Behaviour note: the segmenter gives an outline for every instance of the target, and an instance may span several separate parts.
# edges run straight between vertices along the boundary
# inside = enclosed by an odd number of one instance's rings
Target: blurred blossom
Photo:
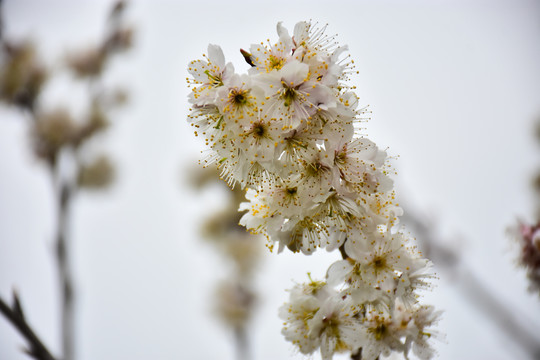
[[[119,106],[124,105],[129,101],[129,93],[123,88],[116,88],[112,93],[110,97],[110,104],[115,106]]]
[[[50,111],[41,111],[36,114],[34,126],[31,128],[34,150],[37,156],[52,165],[56,163],[57,157],[61,149],[73,141],[76,130],[76,126],[72,117],[68,111],[64,108],[58,108]]]
[[[35,47],[32,43],[27,41],[17,44],[4,41],[0,55],[0,99],[6,103],[24,107],[24,108],[33,109],[37,98],[47,78],[47,71],[37,58]]]
[[[213,213],[209,214],[203,221],[201,228],[201,234],[203,239],[210,242],[235,266],[236,272],[235,276],[244,279],[248,279],[252,277],[255,268],[260,261],[261,254],[263,246],[262,237],[253,235],[247,232],[239,223],[242,214],[238,211],[238,207],[244,196],[244,191],[237,188],[230,192],[230,200],[226,203],[222,209],[218,209]],[[218,178],[218,173],[213,169],[206,168],[202,169],[199,168],[192,172],[192,176],[191,180],[192,186],[199,188],[208,184],[217,182],[223,184]]]
[[[104,48],[108,51],[114,51],[118,52],[125,51],[131,48],[133,44],[133,40],[134,30],[129,27],[122,27],[124,28],[119,28],[111,34],[105,43]]]
[[[244,228],[237,224],[241,215],[234,206],[229,208],[215,213],[207,218],[204,222],[201,231],[203,238],[214,243],[219,250],[233,262],[238,272],[244,276],[250,276],[261,255],[262,245],[261,239],[246,232]]]
[[[520,221],[517,225],[508,231],[520,246],[520,254],[518,260],[518,264],[526,269],[527,277],[529,280],[529,291],[536,292],[540,295],[540,223],[532,224],[528,224]]]
[[[231,329],[234,334],[238,359],[248,359],[250,336],[248,329],[249,323],[253,316],[257,302],[257,295],[253,282],[255,271],[260,262],[263,245],[262,237],[249,234],[239,223],[242,214],[237,211],[245,192],[237,188],[229,193],[229,200],[224,205],[222,209],[218,209],[204,219],[201,228],[201,237],[210,243],[233,267],[233,272],[227,275],[227,279],[219,283],[216,288],[213,305],[217,315],[225,325]],[[198,189],[216,182],[225,187],[224,183],[219,181],[218,172],[214,169],[206,168],[202,169],[198,168],[190,173],[192,186]]]
[[[225,280],[218,285],[215,298],[216,300],[215,306],[217,313],[224,323],[233,328],[244,328],[252,316],[253,311],[253,307],[256,297],[253,291],[237,282],[229,280]]]
[[[106,57],[106,54],[101,46],[86,49],[86,50],[74,52],[68,55],[66,61],[71,70],[78,76],[82,78],[87,77],[91,77],[99,75],[103,70]]]
[[[111,162],[107,156],[101,155],[88,164],[84,164],[80,167],[78,177],[78,183],[79,187],[89,189],[101,189],[105,188],[111,184],[114,178],[114,168]]]
[[[90,109],[88,114],[84,120],[84,123],[78,124],[76,133],[73,140],[73,144],[76,148],[93,136],[107,128],[109,124],[109,120],[107,115],[101,105],[97,102],[93,102]]]
[[[104,69],[111,55],[129,50],[133,46],[134,36],[134,29],[130,26],[124,25],[122,17],[126,8],[126,2],[120,1],[114,5],[110,14],[109,29],[108,34],[101,43],[68,54],[66,60],[67,66],[73,71],[75,75],[81,78],[92,78],[100,75]]]

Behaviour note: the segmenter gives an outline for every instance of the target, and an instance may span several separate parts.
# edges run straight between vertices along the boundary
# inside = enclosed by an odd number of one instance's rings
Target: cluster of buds
[[[440,316],[432,307],[419,304],[418,290],[429,288],[430,262],[422,257],[412,244],[409,236],[397,227],[402,210],[396,202],[386,153],[360,133],[360,125],[365,119],[366,109],[358,107],[359,99],[348,82],[354,71],[354,63],[332,36],[324,35],[325,27],[318,27],[309,22],[298,22],[292,36],[279,22],[277,26],[278,41],[252,45],[249,51],[241,51],[250,68],[247,74],[236,74],[231,63],[227,64],[220,46],[210,45],[204,59],[190,62],[188,70],[192,77],[188,82],[193,89],[189,97],[192,108],[188,119],[210,148],[204,165],[217,164],[221,176],[229,185],[245,187],[247,202],[240,204],[240,211],[246,211],[239,222],[251,232],[266,235],[271,250],[277,245],[279,253],[284,249],[310,254],[320,248],[342,251],[343,259],[329,267],[325,281],[311,281],[291,289],[289,301],[281,308],[280,315],[284,322],[283,335],[306,355],[320,349],[323,359],[331,359],[334,353],[346,352],[370,360],[396,351],[407,355],[411,351],[423,359],[430,359],[434,352],[427,341],[434,333],[430,328]]]

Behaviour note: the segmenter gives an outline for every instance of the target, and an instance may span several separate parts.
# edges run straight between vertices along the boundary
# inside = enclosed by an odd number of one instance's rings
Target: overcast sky
[[[460,249],[465,261],[490,290],[536,333],[540,333],[540,299],[527,293],[524,272],[514,266],[516,251],[504,231],[518,217],[531,220],[535,205],[529,181],[540,164],[533,126],[540,117],[540,3],[536,1],[408,1],[324,1],[216,2],[133,1],[128,14],[137,31],[134,50],[111,63],[106,82],[123,84],[131,91],[130,104],[115,114],[115,122],[98,146],[110,152],[119,170],[116,184],[102,195],[81,194],[74,205],[71,231],[78,299],[78,351],[80,360],[234,359],[231,338],[209,312],[214,282],[227,272],[219,256],[197,238],[197,227],[204,215],[224,201],[226,194],[214,188],[196,193],[187,186],[186,175],[197,162],[204,144],[196,139],[185,119],[188,112],[186,79],[188,61],[201,57],[209,43],[220,45],[239,73],[248,69],[237,50],[267,39],[276,40],[275,25],[281,20],[291,31],[297,21],[310,19],[329,24],[328,33],[337,33],[339,42],[348,44],[359,73],[353,80],[363,105],[370,105],[372,120],[366,125],[368,137],[398,159],[393,162],[399,174],[394,177],[399,197],[409,206],[437,221],[438,233]],[[54,219],[51,186],[44,167],[34,159],[29,146],[27,120],[15,109],[0,108],[0,294],[6,299],[14,287],[19,290],[28,318],[55,353],[59,353],[57,285],[52,254]],[[55,65],[68,50],[90,44],[102,35],[109,1],[71,1],[5,0],[4,13],[6,37],[32,37],[48,64]],[[424,300],[446,311],[438,329],[446,335],[446,340],[436,344],[441,359],[522,359],[525,354],[474,307],[467,303],[450,275],[440,271],[437,286]],[[320,278],[338,255],[321,251],[309,257],[298,254],[268,254],[259,268],[260,308],[253,328],[254,360],[303,359],[281,335],[277,309],[288,296],[284,290],[303,280],[307,271]],[[48,87],[42,105],[48,108],[64,103],[80,114],[85,105],[70,76],[62,72]],[[0,359],[27,359],[19,350],[23,341],[7,322],[0,317]]]

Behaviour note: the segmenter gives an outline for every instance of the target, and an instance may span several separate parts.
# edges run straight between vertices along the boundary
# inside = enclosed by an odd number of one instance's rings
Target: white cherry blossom
[[[407,357],[410,352],[424,360],[431,359],[435,353],[428,340],[436,333],[432,328],[441,314],[421,302],[421,290],[431,289],[431,263],[422,257],[412,244],[413,240],[398,224],[403,211],[396,200],[387,151],[381,149],[363,133],[368,110],[359,106],[360,101],[349,82],[354,66],[345,46],[338,44],[335,36],[325,35],[326,27],[307,22],[298,22],[291,35],[281,23],[277,24],[278,41],[255,44],[240,52],[250,68],[245,74],[236,74],[231,64],[227,63],[219,46],[210,44],[204,59],[190,62],[187,69],[192,78],[187,80],[192,90],[188,98],[191,107],[188,119],[198,136],[203,138],[208,148],[203,165],[219,167],[221,178],[231,186],[246,188],[246,200],[238,209],[244,213],[239,222],[251,232],[266,235],[269,250],[300,252],[308,255],[322,248],[331,251],[340,250],[343,259],[329,266],[326,281],[312,281],[296,285],[290,292],[289,300],[278,311],[284,322],[283,334],[303,355],[320,351],[323,360],[331,360],[336,353],[355,354],[361,350],[363,360],[372,360],[397,352]]]

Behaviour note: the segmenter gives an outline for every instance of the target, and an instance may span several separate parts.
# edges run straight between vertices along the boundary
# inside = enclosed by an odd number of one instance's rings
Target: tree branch
[[[61,325],[63,356],[63,360],[74,360],[74,342],[75,326],[73,284],[69,260],[69,255],[68,242],[66,241],[69,210],[69,206],[72,198],[72,191],[70,185],[60,180],[58,185],[58,208],[56,240],[56,254],[59,282],[61,297]]]
[[[248,354],[249,352],[248,345],[248,341],[247,334],[244,327],[240,326],[236,328],[234,333],[235,337],[236,353],[236,359],[239,360],[248,360],[249,358]]]
[[[497,296],[488,288],[462,260],[460,255],[456,250],[444,245],[444,242],[436,232],[433,226],[409,209],[401,219],[404,223],[412,226],[425,256],[433,260],[440,269],[452,274],[455,281],[461,286],[457,287],[465,298],[496,325],[504,333],[530,355],[530,359],[540,359],[540,338],[527,330],[519,319],[524,318],[518,315],[512,307],[498,300]]]
[[[33,358],[39,360],[56,360],[54,358],[26,321],[19,299],[15,291],[13,294],[13,305],[11,308],[0,296],[0,311],[6,318],[18,331],[27,341],[30,347],[24,351]]]

